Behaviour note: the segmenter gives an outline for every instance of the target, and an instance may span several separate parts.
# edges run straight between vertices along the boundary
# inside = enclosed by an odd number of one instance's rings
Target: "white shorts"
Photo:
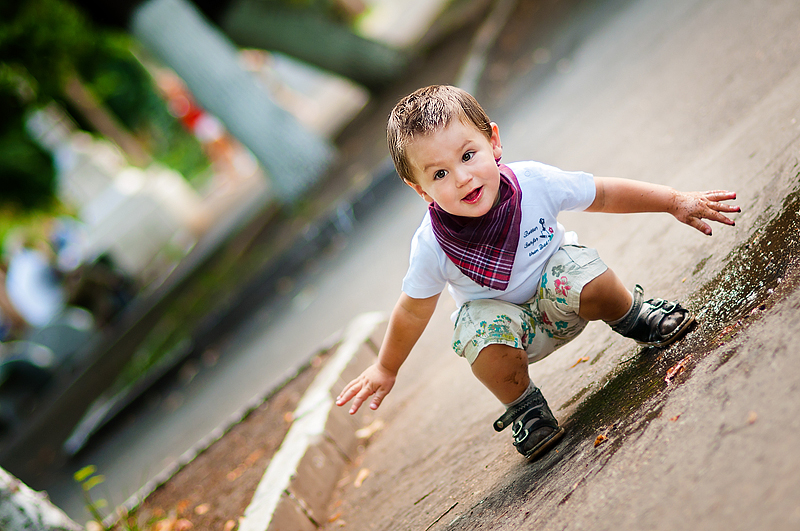
[[[453,338],[453,350],[472,364],[483,348],[491,344],[502,344],[525,350],[530,364],[542,359],[580,334],[588,322],[578,315],[581,291],[585,285],[606,271],[607,267],[594,249],[575,245],[565,245],[560,248],[546,264],[541,280],[539,292],[532,300],[520,305],[494,299],[483,299],[468,301],[458,311]]]

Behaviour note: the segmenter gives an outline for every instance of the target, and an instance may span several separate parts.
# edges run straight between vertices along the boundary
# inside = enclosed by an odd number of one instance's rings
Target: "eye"
[[[448,174],[445,170],[437,170],[434,174],[433,176],[434,180],[439,180],[443,178]]]
[[[462,161],[464,162],[468,162],[470,160],[474,157],[475,153],[474,151],[466,151],[462,157]]]

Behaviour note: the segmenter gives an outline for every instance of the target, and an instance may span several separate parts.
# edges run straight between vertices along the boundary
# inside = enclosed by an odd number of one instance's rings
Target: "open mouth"
[[[465,196],[462,200],[468,203],[476,203],[481,196],[483,187],[482,187],[477,188]]]

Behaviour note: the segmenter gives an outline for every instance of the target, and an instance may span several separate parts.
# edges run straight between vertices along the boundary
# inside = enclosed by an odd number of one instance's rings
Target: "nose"
[[[462,170],[456,171],[455,178],[456,184],[459,188],[469,183],[472,179],[471,173],[467,171]]]

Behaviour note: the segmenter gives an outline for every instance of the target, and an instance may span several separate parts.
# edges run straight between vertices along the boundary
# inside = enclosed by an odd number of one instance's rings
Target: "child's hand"
[[[722,201],[736,199],[736,193],[722,190],[701,192],[678,192],[675,199],[674,208],[671,213],[680,221],[695,228],[707,235],[712,235],[712,228],[702,220],[707,219],[729,225],[735,225],[734,221],[725,216],[722,212],[741,212],[740,207],[723,203]]]
[[[362,374],[347,385],[336,399],[336,406],[343,406],[353,398],[353,402],[349,412],[351,415],[356,413],[369,396],[375,395],[370,404],[372,411],[377,409],[385,396],[389,393],[395,383],[396,375],[381,365],[380,362],[376,362],[365,370]]]

